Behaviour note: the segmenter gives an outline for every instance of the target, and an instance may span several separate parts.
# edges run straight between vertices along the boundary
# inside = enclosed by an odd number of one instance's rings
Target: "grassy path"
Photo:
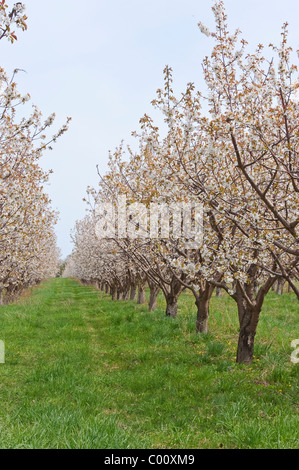
[[[194,315],[192,298],[186,294],[177,320],[164,318],[161,298],[158,311],[148,314],[146,306],[138,306],[132,302],[112,302],[108,297],[90,287],[84,287],[69,279],[58,279],[46,282],[20,303],[0,308],[0,339],[6,342],[6,364],[0,364],[0,448],[7,448],[190,448],[299,448],[299,366],[290,363],[290,340],[299,337],[298,304],[294,297],[270,295],[262,318],[256,350],[256,359],[250,368],[236,365],[234,359],[237,330],[236,317],[232,312],[233,306],[229,298],[214,299],[211,327],[212,333],[203,338],[194,335]]]

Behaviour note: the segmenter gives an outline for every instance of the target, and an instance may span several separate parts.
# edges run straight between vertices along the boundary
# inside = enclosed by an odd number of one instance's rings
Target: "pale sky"
[[[198,88],[202,86],[201,62],[205,55],[209,55],[213,41],[200,33],[197,24],[200,20],[213,30],[213,17],[210,8],[213,2],[209,0],[91,0],[24,0],[28,22],[28,32],[18,31],[18,42],[13,45],[1,41],[1,66],[10,74],[16,67],[27,71],[16,76],[21,91],[30,93],[33,102],[42,112],[45,118],[54,111],[57,115],[56,125],[63,124],[67,115],[72,117],[71,129],[56,144],[53,151],[45,154],[41,163],[43,167],[54,171],[47,189],[55,208],[60,212],[60,220],[56,230],[63,258],[71,252],[70,232],[77,220],[84,217],[86,205],[82,200],[85,195],[87,186],[97,186],[98,178],[96,164],[104,174],[108,158],[108,151],[114,149],[122,140],[131,143],[131,132],[137,129],[139,120],[144,113],[152,114],[150,103],[155,97],[155,92],[163,83],[163,70],[166,64],[173,68],[174,88],[180,94],[188,82],[194,82]],[[289,22],[290,42],[294,49],[299,49],[298,25],[299,5],[298,0],[225,0],[229,24],[233,29],[240,28],[249,43],[249,49],[253,51],[258,43],[267,44],[280,41],[281,24]]]

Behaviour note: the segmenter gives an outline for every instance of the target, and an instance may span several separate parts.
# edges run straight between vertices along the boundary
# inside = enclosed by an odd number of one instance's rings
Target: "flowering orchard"
[[[51,208],[49,199],[44,190],[43,185],[47,182],[49,174],[43,171],[39,165],[39,161],[44,150],[51,147],[52,143],[67,130],[67,123],[53,137],[47,137],[47,133],[55,118],[54,114],[44,121],[39,110],[34,105],[30,113],[26,110],[22,115],[20,108],[30,101],[30,94],[22,95],[18,92],[15,80],[18,70],[16,69],[12,77],[8,77],[4,70],[0,67],[0,227],[0,303],[8,302],[18,296],[23,289],[57,273],[60,255],[57,246],[53,227],[56,222],[57,215]],[[13,43],[17,38],[14,28],[27,29],[26,23],[25,6],[19,2],[11,9],[2,1],[0,5],[0,39],[7,39]]]
[[[74,234],[75,248],[67,263],[66,274],[75,276],[86,282],[92,282],[120,297],[127,298],[130,287],[135,293],[136,285],[140,289],[139,301],[143,301],[144,284],[148,284],[151,292],[150,309],[154,308],[157,292],[162,291],[166,300],[166,314],[176,316],[178,297],[186,288],[193,293],[197,310],[196,328],[198,332],[208,332],[209,303],[215,289],[226,291],[236,302],[240,329],[237,353],[237,363],[251,363],[254,350],[254,340],[265,297],[274,284],[286,282],[299,299],[298,281],[299,275],[299,166],[298,154],[299,134],[298,68],[293,63],[293,50],[288,44],[287,24],[282,26],[281,43],[278,47],[270,44],[267,54],[261,44],[253,54],[247,51],[248,46],[240,31],[230,33],[223,1],[216,1],[212,9],[215,17],[215,29],[211,32],[200,22],[199,29],[215,43],[210,56],[205,58],[202,65],[207,92],[202,94],[191,83],[179,97],[175,96],[171,68],[164,69],[164,86],[158,90],[152,105],[164,118],[168,130],[162,131],[147,114],[140,121],[140,130],[134,133],[138,143],[137,153],[121,144],[109,158],[109,170],[100,180],[99,189],[88,188],[89,216],[77,224]],[[142,204],[147,215],[152,203],[164,204],[187,203],[195,200],[203,206],[203,240],[197,248],[191,247],[187,236],[174,238],[163,236],[162,228],[156,238],[141,236],[141,219],[134,219],[134,203]],[[100,211],[94,210],[109,201],[117,212],[117,200],[120,195],[126,195],[129,219],[135,226],[135,237],[123,232],[115,225],[115,236],[105,239],[95,236]],[[174,212],[169,219],[170,227],[177,223]]]

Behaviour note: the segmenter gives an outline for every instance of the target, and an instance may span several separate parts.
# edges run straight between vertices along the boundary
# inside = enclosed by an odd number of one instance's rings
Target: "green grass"
[[[272,293],[267,297],[257,334],[254,363],[250,366],[236,365],[235,360],[238,333],[237,315],[234,303],[228,296],[212,299],[209,335],[201,336],[195,334],[195,310],[193,297],[186,292],[181,296],[178,319],[166,318],[164,314],[164,300],[159,296],[157,312],[149,313],[146,306],[140,306],[130,301],[112,302],[109,297],[90,287],[84,287],[69,279],[56,279],[43,284],[20,302],[0,309],[0,339],[6,342],[6,363],[0,365],[0,448],[76,448],[127,449],[161,448],[176,449],[222,448],[299,448],[299,365],[290,363],[291,341],[299,337],[299,309],[297,299],[292,294],[280,296]]]

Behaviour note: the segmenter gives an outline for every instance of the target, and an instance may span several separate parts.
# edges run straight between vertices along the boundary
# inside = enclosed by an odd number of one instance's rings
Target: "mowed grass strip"
[[[0,448],[97,448],[102,449],[151,448],[186,449],[209,448],[299,448],[299,366],[291,363],[291,341],[299,337],[299,313],[298,302],[293,294],[269,294],[261,318],[256,341],[255,359],[251,366],[236,365],[235,359],[238,330],[237,316],[234,302],[226,295],[212,299],[209,335],[201,336],[195,334],[195,310],[193,297],[186,292],[182,295],[177,319],[165,318],[163,298],[159,297],[157,311],[149,313],[146,305],[140,306],[131,301],[111,301],[109,297],[91,287],[85,287],[70,279],[55,279],[41,285],[18,303],[0,308],[0,339],[6,342],[6,363],[0,365]]]

